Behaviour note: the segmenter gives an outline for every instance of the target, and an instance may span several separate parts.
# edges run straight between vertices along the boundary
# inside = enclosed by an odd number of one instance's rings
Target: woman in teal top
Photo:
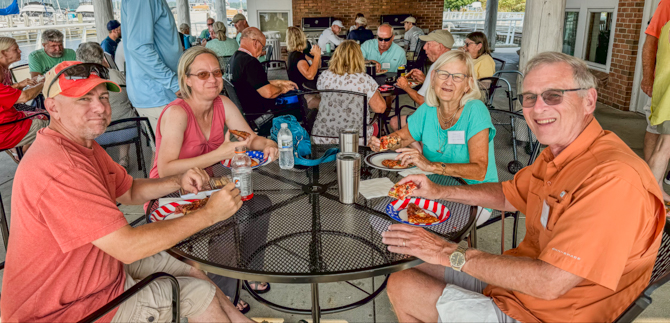
[[[218,56],[231,56],[239,49],[239,44],[233,39],[226,37],[226,25],[222,22],[218,21],[213,24],[213,28],[214,38],[206,43],[205,47],[210,49],[214,51]]]
[[[402,138],[402,147],[406,147],[415,142],[422,142],[422,150],[411,148],[402,148],[397,150],[400,154],[395,158],[403,161],[403,164],[413,163],[421,170],[438,174],[463,178],[469,184],[489,182],[498,182],[493,143],[495,132],[488,109],[479,99],[481,95],[474,74],[474,65],[472,59],[464,51],[449,51],[441,56],[436,62],[431,77],[431,85],[426,94],[426,102],[418,108],[416,112],[408,118],[408,127],[399,130],[392,134]],[[371,138],[370,145],[374,151],[378,151],[380,142],[378,138]],[[483,213],[478,220],[478,225],[489,218]]]

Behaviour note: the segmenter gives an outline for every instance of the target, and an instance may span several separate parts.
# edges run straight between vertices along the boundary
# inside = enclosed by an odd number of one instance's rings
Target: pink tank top
[[[225,122],[225,110],[221,98],[217,97],[213,103],[213,115],[209,141],[206,139],[198,124],[191,108],[183,99],[176,99],[165,107],[159,117],[156,132],[156,152],[152,168],[150,172],[150,178],[159,178],[157,167],[157,158],[161,143],[162,138],[160,124],[163,113],[170,107],[176,105],[182,107],[186,112],[188,117],[182,145],[179,156],[179,159],[193,158],[207,153],[216,149],[224,142],[225,138],[224,128]]]

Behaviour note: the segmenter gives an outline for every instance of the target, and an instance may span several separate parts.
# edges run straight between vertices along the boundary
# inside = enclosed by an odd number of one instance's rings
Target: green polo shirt
[[[36,72],[40,74],[44,74],[52,68],[58,64],[64,61],[76,61],[76,55],[75,51],[71,49],[65,48],[61,57],[51,57],[45,53],[44,49],[37,50],[30,53],[28,59],[30,72]]]
[[[398,67],[407,63],[405,51],[397,44],[393,43],[389,49],[382,54],[379,52],[378,41],[377,39],[371,39],[361,45],[361,49],[364,56],[365,60],[373,60],[382,64],[382,69],[387,69],[385,63],[389,63],[388,72],[397,72]]]

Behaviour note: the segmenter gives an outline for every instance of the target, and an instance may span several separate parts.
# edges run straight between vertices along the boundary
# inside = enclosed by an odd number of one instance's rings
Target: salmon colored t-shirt
[[[670,86],[670,64],[666,64],[670,58],[670,24],[667,23],[670,21],[670,0],[661,0],[645,32],[648,35],[658,38],[658,46],[656,56],[656,64],[654,74],[654,80],[652,94],[650,121],[650,125],[657,125],[670,120],[670,91],[667,90]]]
[[[44,128],[38,132],[36,140],[22,160],[17,170],[13,186],[11,224],[0,303],[1,322],[75,322],[103,306],[124,291],[125,274],[122,263],[94,246],[91,242],[109,234],[128,224],[115,202],[116,198],[130,189],[133,180],[122,167],[115,163],[96,142],[91,150],[74,142],[49,128]],[[114,309],[98,322],[110,322],[115,313]]]
[[[0,124],[5,123],[19,119],[24,118],[24,114],[16,110],[13,106],[19,98],[22,92],[18,90],[0,83]],[[7,125],[0,126],[0,150],[2,150],[15,147],[25,136],[28,132],[32,123],[31,118],[23,121]]]
[[[526,216],[526,236],[517,248],[506,251],[504,255],[538,259],[583,278],[582,282],[555,300],[543,300],[521,293],[490,285],[483,292],[492,298],[501,310],[514,319],[525,322],[612,322],[632,303],[648,284],[661,240],[665,219],[665,212],[660,189],[646,163],[613,133],[603,130],[595,118],[572,144],[555,157],[546,148],[534,163],[517,173],[513,181],[503,182],[503,191],[507,200]]]

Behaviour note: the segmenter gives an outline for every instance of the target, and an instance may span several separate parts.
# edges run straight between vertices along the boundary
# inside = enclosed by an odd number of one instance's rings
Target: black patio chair
[[[363,93],[350,91],[331,89],[333,90],[322,90],[301,92],[297,94],[300,100],[303,116],[310,116],[317,117],[316,113],[325,110],[315,111],[308,108],[305,95],[315,95],[317,94],[321,96],[321,107],[328,107],[328,100],[333,100],[335,96],[339,97],[346,96],[354,96],[360,98],[362,107],[362,113],[359,120],[363,121],[365,116],[369,115],[367,95]],[[367,126],[373,125],[378,119],[378,115],[376,114],[370,118],[370,121],[365,123],[367,125],[363,127],[363,122],[352,125],[343,124],[340,129],[349,128],[357,128],[362,129],[359,133],[359,140],[362,139],[364,144],[359,147],[368,147],[368,131]],[[314,135],[313,126],[314,119],[305,121],[306,126],[305,127],[312,138],[313,144],[316,138],[318,140],[335,140],[339,141],[339,129],[337,134],[333,134],[328,136],[322,135]],[[345,109],[345,107],[333,107],[333,109]],[[331,144],[323,144],[326,145],[333,145]]]
[[[237,107],[244,116],[244,113],[241,102],[240,103],[239,98],[236,93],[235,87],[232,83],[232,82],[227,79],[224,78],[224,90],[226,94],[226,95]]]
[[[539,153],[540,147],[539,143],[528,127],[522,114],[499,110],[489,110],[492,122],[496,130],[496,135],[494,139],[494,152],[499,183],[501,182],[513,179],[514,175],[522,168],[532,164]],[[488,221],[477,227],[473,226],[471,243],[476,247],[476,230],[502,220],[503,218],[512,217],[514,221],[512,236],[512,246],[514,249],[517,245],[517,240],[519,220],[519,212],[502,212],[494,209]],[[504,250],[504,221],[502,224],[501,250]]]
[[[152,145],[155,145],[155,136],[147,117],[135,117],[117,120],[110,123],[106,132],[95,139],[107,152],[111,156],[118,156],[124,145],[135,145],[135,155],[136,165],[129,162],[133,160],[130,150],[128,153],[129,161],[128,173],[135,177],[141,177],[148,178],[148,169],[152,168],[154,155]],[[147,161],[144,156],[150,156]],[[118,153],[113,150],[119,151]]]
[[[419,40],[413,54],[412,60],[408,60],[407,65],[407,72],[414,68],[420,69],[425,73],[425,65],[427,57],[424,49],[425,41]]]
[[[629,322],[633,322],[652,302],[652,293],[658,288],[670,281],[670,220],[666,220],[662,240],[654,266],[649,284],[639,296],[614,322],[618,323]]]
[[[288,76],[287,65],[286,61],[278,60],[269,60],[261,63],[266,73],[269,80],[289,80]]]
[[[232,56],[233,55],[228,55],[230,56],[217,56],[220,65],[220,69],[224,71],[224,73],[228,73],[229,71],[228,72],[229,67],[228,64]]]
[[[499,71],[504,70],[506,63],[506,61],[498,58],[492,57],[492,58],[496,64],[496,72],[497,71]],[[500,65],[499,69],[497,66]]]
[[[482,90],[483,90],[486,97],[482,98],[484,102],[489,109],[494,109],[494,99],[498,89],[503,89],[505,93],[508,100],[508,111],[513,111],[514,100],[516,100],[512,87],[509,81],[503,78],[499,77],[487,77],[478,79],[480,85],[484,84],[485,86],[488,82],[488,87],[482,86]]]
[[[39,115],[43,115],[49,118],[49,114],[47,113],[37,113],[30,116],[19,119],[12,121],[0,124],[0,127],[20,122],[29,119],[33,118]],[[23,157],[24,152],[23,151],[23,147],[11,147],[16,149],[17,153],[18,160],[20,161]],[[5,150],[0,150],[0,152],[4,151]]]
[[[263,47],[263,51],[267,52],[266,53],[265,58],[266,61],[272,60],[272,57],[274,49],[272,45],[267,45]]]
[[[159,279],[167,279],[171,282],[172,288],[172,322],[176,323],[180,322],[180,289],[178,281],[174,276],[163,272],[159,272],[151,274],[102,307],[80,320],[79,323],[90,322],[94,322],[117,307],[153,282]],[[0,232],[2,233],[5,250],[7,250],[8,244],[9,226],[1,196],[0,197]],[[0,265],[0,270],[3,270],[5,266],[5,260]]]

